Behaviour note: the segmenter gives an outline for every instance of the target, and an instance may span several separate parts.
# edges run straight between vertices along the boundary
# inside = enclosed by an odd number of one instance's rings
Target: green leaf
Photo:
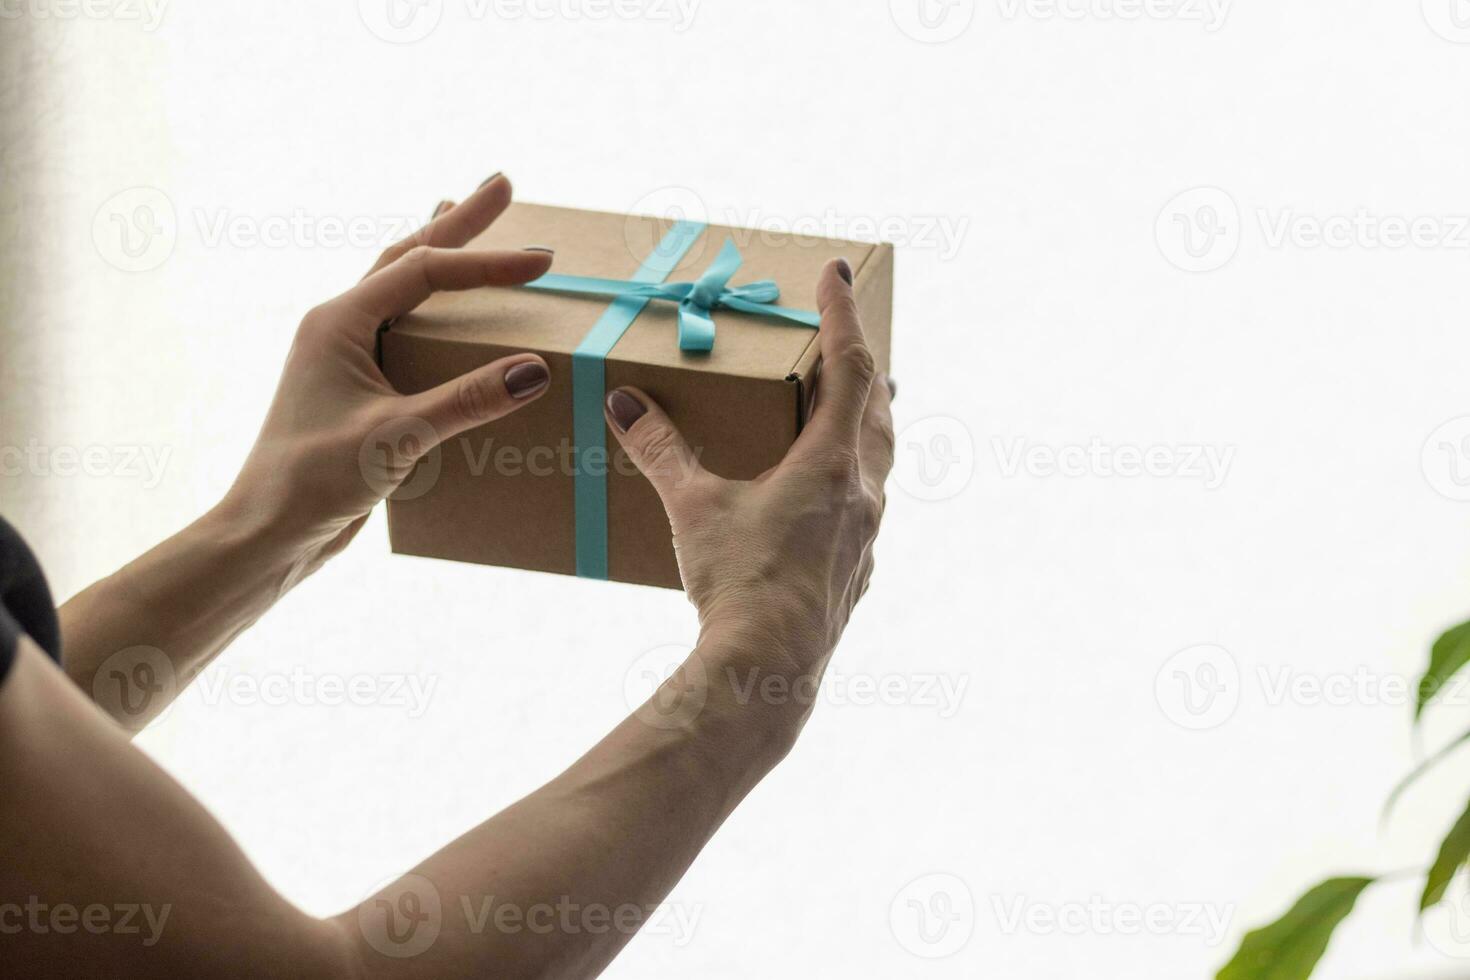
[[[1437,857],[1429,872],[1420,905],[1421,913],[1442,899],[1449,883],[1460,868],[1470,857],[1470,807],[1464,812],[1442,843]]]
[[[1445,632],[1432,646],[1430,665],[1419,683],[1414,716],[1416,723],[1429,703],[1460,670],[1470,662],[1470,621]]]
[[[1432,768],[1470,740],[1470,731],[1466,731],[1448,745],[1420,764],[1404,778],[1400,782],[1393,790],[1383,808],[1381,821],[1387,823],[1395,806],[1403,794],[1421,777]]]
[[[1326,949],[1334,931],[1352,910],[1363,890],[1376,880],[1368,877],[1342,877],[1328,880],[1310,890],[1278,921],[1247,934],[1235,956],[1217,975],[1216,980],[1306,980],[1312,973]]]

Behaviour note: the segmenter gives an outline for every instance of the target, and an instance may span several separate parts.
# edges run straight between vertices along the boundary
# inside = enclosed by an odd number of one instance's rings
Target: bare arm
[[[828,268],[822,283],[824,381],[814,421],[783,464],[753,482],[734,483],[706,474],[667,417],[642,392],[622,391],[609,399],[609,422],[666,502],[685,583],[701,618],[701,639],[690,659],[645,705],[552,782],[442,849],[405,877],[341,916],[321,921],[302,914],[269,889],[208,814],[139,752],[26,641],[0,697],[0,846],[16,859],[0,864],[0,920],[10,961],[40,973],[62,961],[84,974],[225,976],[275,974],[330,977],[588,977],[602,971],[669,891],[733,808],[790,748],[803,725],[825,668],[854,604],[866,589],[891,453],[887,385],[875,374],[841,267]],[[50,911],[15,928],[4,904],[19,896],[32,905],[74,909],[61,920],[72,925],[88,905],[147,905],[150,933],[62,931]],[[778,679],[793,697],[745,700],[734,685],[751,677]]]

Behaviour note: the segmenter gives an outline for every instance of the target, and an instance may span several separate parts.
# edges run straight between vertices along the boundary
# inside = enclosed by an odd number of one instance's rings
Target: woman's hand
[[[497,175],[458,206],[443,204],[429,226],[387,251],[362,282],[307,314],[297,334],[264,426],[239,476],[221,503],[193,524],[66,603],[60,611],[67,673],[119,722],[136,731],[159,713],[195,674],[288,590],[348,544],[377,502],[403,483],[416,461],[444,439],[507,414],[537,398],[550,383],[546,363],[532,353],[509,356],[420,394],[400,395],[386,382],[374,359],[378,326],[415,308],[435,291],[516,284],[536,279],[548,270],[552,256],[544,250],[494,252],[461,248],[509,206],[511,184]]]
[[[538,278],[548,270],[553,256],[545,249],[497,252],[461,248],[505,211],[511,200],[511,183],[497,174],[459,205],[444,201],[427,227],[387,250],[359,285],[307,313],[299,328],[272,404],[255,445],[221,508],[228,513],[247,516],[246,524],[294,543],[301,553],[296,578],[309,573],[351,541],[376,503],[403,483],[418,460],[445,439],[505,415],[540,397],[550,380],[546,362],[532,353],[506,357],[423,393],[400,396],[381,374],[374,356],[379,325],[415,308],[436,291],[519,284]]]
[[[673,529],[676,554],[687,594],[700,613],[699,669],[685,672],[704,687],[733,670],[746,679],[750,670],[781,677],[784,690],[810,692],[782,700],[796,709],[782,714],[799,729],[830,656],[873,572],[873,544],[884,508],[884,485],[894,459],[890,381],[880,374],[864,338],[846,262],[837,259],[825,268],[818,290],[822,371],[815,413],[782,463],[748,483],[722,479],[701,468],[697,453],[647,394],[631,388],[617,389],[607,398],[606,415],[618,439],[660,494]],[[692,701],[702,705],[716,693],[703,688]]]

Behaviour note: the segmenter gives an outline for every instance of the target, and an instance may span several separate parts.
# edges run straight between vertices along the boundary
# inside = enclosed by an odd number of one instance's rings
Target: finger
[[[533,354],[522,354],[503,358],[421,393],[407,397],[395,409],[397,413],[427,421],[441,441],[509,414],[539,398],[549,388],[550,372],[544,360]],[[422,451],[427,452],[433,446],[424,446]]]
[[[660,495],[666,510],[672,512],[683,491],[706,474],[695,450],[691,447],[665,413],[647,394],[636,388],[623,387],[614,390],[605,401],[605,415],[619,443]]]
[[[859,442],[859,459],[862,476],[870,491],[881,496],[885,482],[894,465],[895,439],[890,407],[895,387],[887,376],[880,374],[871,385],[864,412]]]
[[[421,246],[406,253],[391,265],[373,274],[339,298],[367,318],[375,331],[379,324],[413,310],[437,291],[469,289],[484,286],[518,285],[538,278],[550,268],[553,253],[541,248],[510,251],[443,249]]]
[[[822,365],[813,418],[797,440],[797,452],[826,451],[836,448],[856,450],[868,395],[877,374],[873,356],[866,343],[853,292],[851,266],[843,258],[827,263],[818,284],[818,304],[821,315],[819,338]]]
[[[458,204],[449,201],[441,202],[429,223],[385,250],[369,272],[369,276],[392,264],[415,247],[421,245],[443,248],[457,248],[465,245],[486,228],[509,206],[512,198],[512,185],[502,174],[496,174],[484,182],[475,192]]]

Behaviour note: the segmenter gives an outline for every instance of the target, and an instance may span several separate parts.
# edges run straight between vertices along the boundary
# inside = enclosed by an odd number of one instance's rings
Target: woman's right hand
[[[890,381],[879,373],[864,337],[846,261],[835,260],[825,267],[818,286],[822,372],[815,413],[783,461],[751,482],[725,480],[703,469],[696,453],[657,404],[643,391],[622,387],[608,395],[605,414],[619,441],[658,492],[671,522],[676,555],[686,592],[700,613],[700,658],[720,657],[720,665],[702,664],[701,675],[716,667],[778,675],[788,690],[810,692],[789,716],[798,728],[808,713],[824,668],[873,572],[873,547],[884,508],[884,485],[894,458]]]

